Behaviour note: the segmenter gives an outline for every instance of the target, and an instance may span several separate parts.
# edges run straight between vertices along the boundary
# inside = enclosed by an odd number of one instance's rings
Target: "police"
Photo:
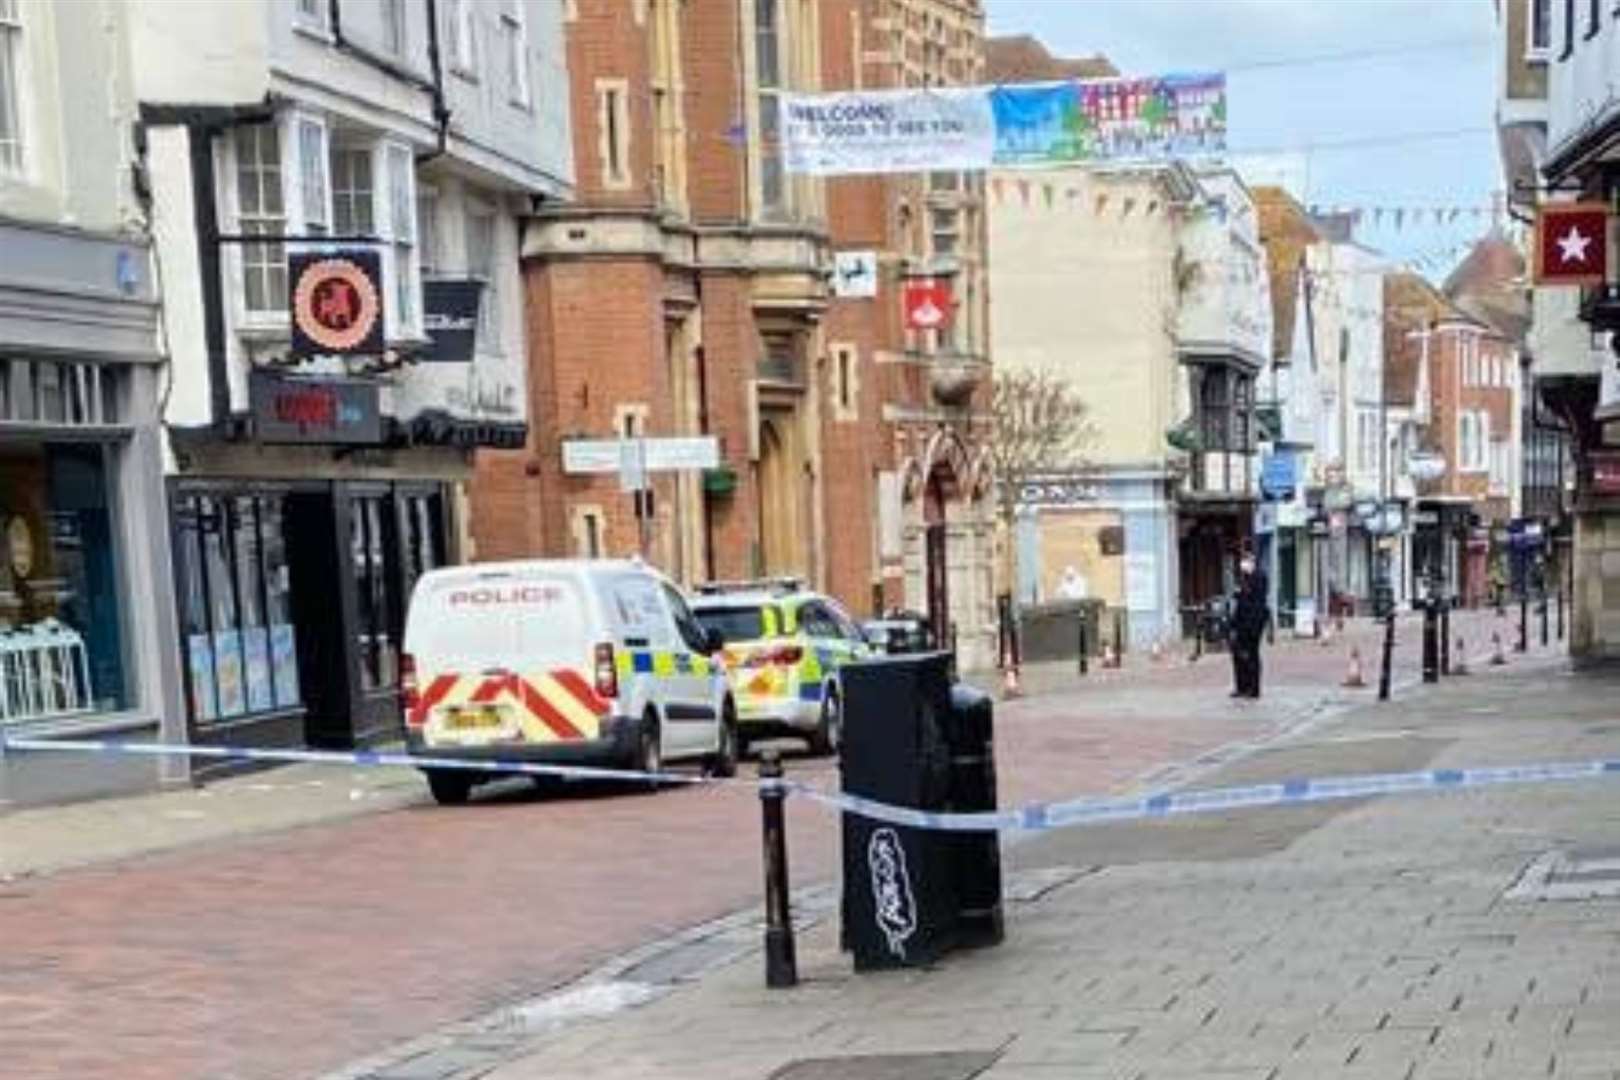
[[[1268,583],[1264,574],[1258,570],[1253,555],[1246,552],[1240,563],[1240,573],[1233,609],[1231,628],[1231,651],[1234,673],[1233,698],[1258,699],[1261,695],[1261,640],[1271,619],[1268,597]]]

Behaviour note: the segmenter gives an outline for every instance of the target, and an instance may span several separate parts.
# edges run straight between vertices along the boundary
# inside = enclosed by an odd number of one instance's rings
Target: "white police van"
[[[696,622],[677,586],[640,561],[588,560],[527,560],[431,570],[416,583],[407,615],[402,666],[402,707],[406,741],[410,753],[444,758],[600,765],[658,773],[668,761],[697,760],[716,776],[734,774],[738,750],[736,712],[720,653],[723,642]],[[464,803],[475,784],[499,775],[480,771],[426,768],[429,787],[440,804]]]

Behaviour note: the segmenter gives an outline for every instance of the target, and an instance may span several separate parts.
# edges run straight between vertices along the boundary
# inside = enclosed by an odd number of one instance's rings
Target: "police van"
[[[697,623],[676,585],[638,560],[532,560],[453,567],[426,572],[416,584],[408,610],[402,664],[402,711],[408,751],[433,757],[611,766],[655,773],[672,761],[700,761],[711,774],[726,776],[735,772],[738,750],[736,710],[720,654],[722,639]],[[498,775],[479,771],[426,768],[425,774],[434,798],[443,805],[465,802],[473,785]]]

